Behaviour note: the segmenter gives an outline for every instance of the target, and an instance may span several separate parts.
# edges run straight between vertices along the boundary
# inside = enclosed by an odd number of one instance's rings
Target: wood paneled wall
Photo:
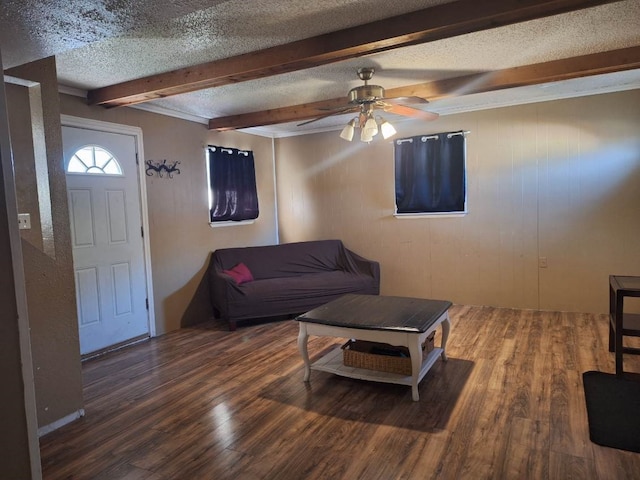
[[[346,143],[334,132],[280,139],[276,142],[276,173],[278,185],[278,211],[281,242],[340,237],[350,249],[381,262],[383,294],[449,299],[460,304],[601,313],[608,310],[608,274],[640,275],[640,90],[445,116],[432,123],[397,122],[398,138],[445,131],[467,130],[468,213],[465,217],[404,219],[393,218],[394,202],[393,144],[378,138],[369,145],[360,142]],[[547,268],[539,268],[539,257],[546,258]]]

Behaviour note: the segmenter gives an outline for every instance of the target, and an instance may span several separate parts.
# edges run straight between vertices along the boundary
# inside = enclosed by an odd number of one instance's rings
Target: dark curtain
[[[257,218],[259,213],[253,152],[245,152],[230,148],[216,147],[209,147],[209,160],[210,184],[212,199],[210,214],[210,222],[251,220]]]
[[[395,173],[397,213],[427,213],[460,212],[465,210],[466,185],[465,172],[465,139],[463,134],[456,134],[448,137],[447,133],[439,133],[437,139],[432,136],[417,136],[395,142]]]

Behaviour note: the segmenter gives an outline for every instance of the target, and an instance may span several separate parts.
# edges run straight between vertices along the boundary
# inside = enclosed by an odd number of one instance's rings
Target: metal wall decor
[[[148,160],[145,162],[147,166],[146,171],[146,176],[153,176],[156,172],[159,178],[163,178],[163,172],[167,172],[168,178],[173,178],[174,173],[181,174],[180,169],[176,167],[181,161],[176,161],[170,164],[167,164],[167,160],[165,159],[161,162],[153,162],[152,160]]]

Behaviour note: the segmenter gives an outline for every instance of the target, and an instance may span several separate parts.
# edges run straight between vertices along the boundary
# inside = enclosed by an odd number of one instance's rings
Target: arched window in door
[[[108,175],[122,175],[122,169],[116,158],[108,150],[96,145],[89,145],[77,150],[68,162],[67,173]]]

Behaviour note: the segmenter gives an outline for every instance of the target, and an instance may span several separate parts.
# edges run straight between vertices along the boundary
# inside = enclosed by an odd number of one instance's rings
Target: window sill
[[[436,213],[420,213],[402,214],[394,213],[393,216],[398,219],[407,219],[430,218],[453,218],[464,217],[469,213],[466,211],[462,212],[458,212]]]
[[[243,221],[235,221],[213,222],[209,222],[209,226],[212,228],[224,227],[237,226],[254,224],[256,220],[247,220]]]

